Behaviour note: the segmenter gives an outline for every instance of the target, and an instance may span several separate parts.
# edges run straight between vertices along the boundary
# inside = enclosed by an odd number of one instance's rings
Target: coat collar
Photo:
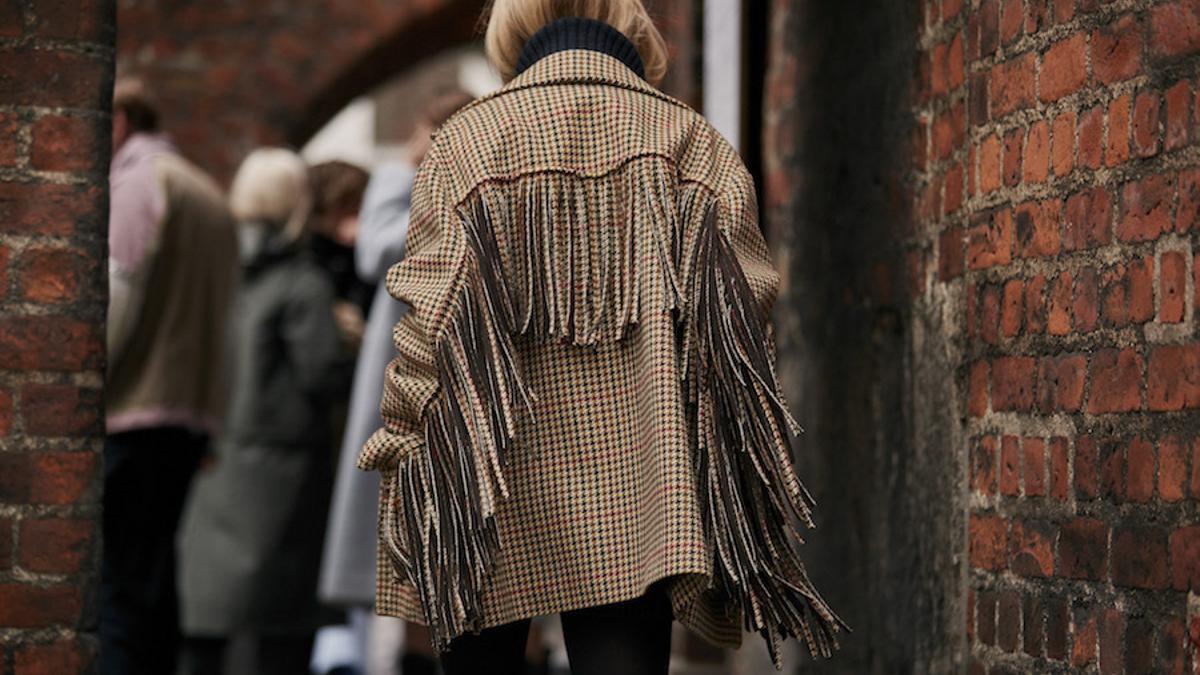
[[[603,53],[617,59],[640,77],[645,78],[644,64],[635,46],[624,34],[604,22],[584,17],[565,17],[545,25],[527,40],[519,56],[516,71],[518,75],[543,58],[557,52],[573,49],[583,49]]]

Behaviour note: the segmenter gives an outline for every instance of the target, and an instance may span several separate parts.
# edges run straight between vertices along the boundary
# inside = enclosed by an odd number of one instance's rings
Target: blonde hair
[[[229,199],[231,212],[239,222],[258,222],[278,231],[285,242],[294,242],[303,235],[311,212],[312,202],[307,166],[301,157],[293,151],[281,148],[261,148],[254,151],[243,160],[232,182]]]
[[[668,59],[665,41],[655,25],[641,0],[492,0],[485,38],[485,49],[488,57],[505,81],[513,79],[520,53],[526,41],[543,26],[557,19],[569,17],[582,17],[594,19],[609,24],[629,38],[637,49],[645,67],[646,79],[652,84],[659,85],[666,73]]]

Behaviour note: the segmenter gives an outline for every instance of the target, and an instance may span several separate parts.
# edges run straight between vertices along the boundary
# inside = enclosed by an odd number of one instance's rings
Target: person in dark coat
[[[351,353],[339,333],[333,313],[334,291],[327,274],[313,261],[304,247],[310,200],[306,165],[293,151],[262,148],[249,155],[235,176],[230,199],[238,230],[244,273],[234,317],[234,392],[214,466],[199,476],[185,514],[180,548],[182,624],[186,637],[185,661],[191,674],[220,673],[228,638],[238,633],[253,633],[257,644],[257,674],[306,672],[313,634],[328,618],[315,596],[332,476],[329,404],[346,396],[352,371]]]

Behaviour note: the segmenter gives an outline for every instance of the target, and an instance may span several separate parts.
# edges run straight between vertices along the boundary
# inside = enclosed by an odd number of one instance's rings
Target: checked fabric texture
[[[389,271],[388,290],[413,308],[394,329],[398,354],[386,372],[382,412],[385,424],[362,449],[359,467],[382,471],[377,612],[427,624],[439,648],[457,635],[534,616],[626,600],[668,577],[676,619],[717,645],[736,646],[744,628],[762,634],[774,650],[781,638],[801,637],[814,654],[829,655],[842,624],[809,582],[798,554],[799,528],[810,524],[811,499],[792,470],[790,440],[796,428],[780,399],[766,320],[779,283],[757,223],[753,182],[734,151],[702,117],[644,82],[618,60],[596,51],[567,50],[544,57],[502,89],[465,107],[440,129],[415,181],[408,257]]]

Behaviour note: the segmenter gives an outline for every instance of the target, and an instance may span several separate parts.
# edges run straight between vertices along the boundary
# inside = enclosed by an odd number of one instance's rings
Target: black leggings
[[[668,599],[661,586],[653,586],[647,594],[631,601],[565,612],[561,616],[564,639],[573,675],[667,675],[669,661],[672,615]],[[445,675],[519,675],[523,670],[530,620],[524,620],[457,637],[440,656]]]

